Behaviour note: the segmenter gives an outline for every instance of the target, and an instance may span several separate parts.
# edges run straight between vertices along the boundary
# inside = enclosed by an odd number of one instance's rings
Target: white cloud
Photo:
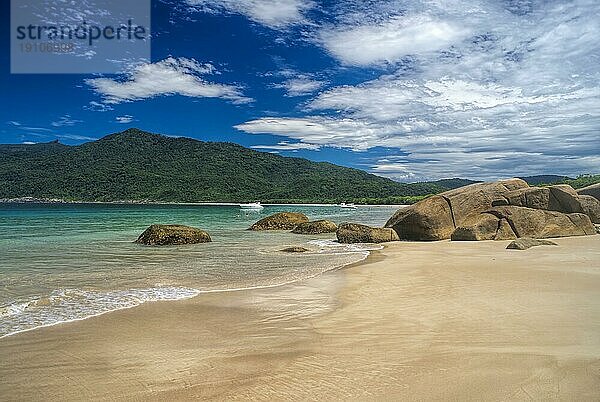
[[[97,78],[84,80],[98,93],[104,97],[104,103],[113,104],[150,98],[158,96],[179,95],[190,97],[207,97],[227,99],[235,103],[244,103],[251,100],[243,96],[238,87],[229,85],[208,82],[200,76],[214,73],[214,67],[209,64],[202,64],[193,59],[170,57],[158,62],[138,65],[128,73],[125,80],[115,80],[107,78]]]
[[[321,32],[320,41],[325,49],[344,64],[360,66],[366,66],[383,63],[393,63],[408,55],[426,53],[445,48],[465,38],[469,32],[459,24],[443,20],[423,14],[411,16],[396,16],[380,23],[337,27]]]
[[[77,120],[72,118],[69,114],[67,114],[59,118],[59,120],[52,122],[51,125],[55,127],[72,126],[83,121]]]
[[[374,173],[405,180],[462,176],[482,179],[544,173],[575,174],[600,171],[600,63],[599,25],[600,3],[587,0],[535,3],[530,8],[514,3],[507,9],[503,3],[479,0],[457,2],[432,0],[424,3],[416,1],[404,15],[424,15],[420,21],[446,21],[451,27],[462,17],[466,29],[471,33],[467,38],[457,37],[452,45],[433,52],[426,42],[413,58],[406,60],[400,55],[406,51],[397,33],[383,34],[394,18],[382,17],[370,22],[349,17],[341,28],[328,28],[342,43],[331,43],[330,51],[347,64],[365,65],[381,61],[392,62],[396,71],[357,85],[338,86],[320,93],[305,105],[306,115],[292,118],[264,117],[235,126],[249,133],[276,134],[307,143],[362,151],[377,147],[383,147],[385,155],[365,162]],[[381,36],[390,49],[379,48],[372,39]],[[363,41],[376,46],[361,48]],[[359,51],[352,52],[351,41]]]
[[[125,116],[118,116],[115,118],[117,123],[126,124],[131,122],[134,120],[133,116],[127,115],[123,115]]]
[[[310,0],[185,0],[192,10],[215,13],[222,12],[244,15],[249,19],[255,22],[273,29],[282,29],[295,24],[301,24],[306,22],[305,12],[315,7],[315,3]]]
[[[303,143],[299,142],[300,143],[291,143],[286,141],[282,141],[275,145],[255,145],[250,148],[262,150],[287,151],[292,151],[292,152],[300,150],[319,150],[320,146],[319,145]]]
[[[273,87],[285,89],[286,93],[286,96],[292,97],[303,96],[312,94],[324,86],[325,82],[313,79],[307,76],[301,75],[296,78],[289,79],[280,84],[273,85],[275,86]]]
[[[95,101],[90,101],[88,105],[83,106],[84,111],[85,110],[94,111],[104,112],[109,111],[114,109],[112,106],[108,105]]]

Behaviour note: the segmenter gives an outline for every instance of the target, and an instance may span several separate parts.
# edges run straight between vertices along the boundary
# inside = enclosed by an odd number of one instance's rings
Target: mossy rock
[[[334,222],[327,220],[316,220],[318,221],[307,222],[298,224],[292,231],[292,233],[299,234],[307,234],[312,235],[326,233],[333,233],[337,231],[337,226]]]
[[[309,220],[307,216],[301,213],[293,212],[280,212],[261,219],[250,227],[249,230],[257,231],[270,230],[292,230],[299,224],[306,222]]]
[[[138,238],[135,242],[139,244],[160,246],[169,245],[179,245],[203,243],[211,242],[211,238],[208,233],[200,229],[188,226],[180,225],[166,225],[154,224],[147,228]]]

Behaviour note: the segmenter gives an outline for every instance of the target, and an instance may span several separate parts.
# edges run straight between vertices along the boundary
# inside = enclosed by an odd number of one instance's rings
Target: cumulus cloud
[[[250,102],[249,98],[243,96],[239,88],[235,86],[209,82],[202,76],[215,73],[213,65],[200,63],[193,59],[170,57],[158,62],[138,65],[121,80],[117,80],[106,78],[97,78],[84,80],[88,85],[92,87],[94,91],[103,96],[104,103],[114,104],[151,98],[156,96],[177,95],[192,97],[200,97],[221,98],[229,100],[235,103],[241,103]]]
[[[219,13],[223,12],[235,14],[240,14],[257,23],[273,29],[282,29],[291,25],[305,23],[306,21],[305,13],[315,6],[314,2],[309,0],[185,0],[192,10],[206,12]]]
[[[344,64],[363,66],[382,63],[392,63],[407,55],[418,53],[425,53],[445,48],[451,44],[463,39],[469,32],[458,24],[425,15],[417,15],[415,16],[396,16],[380,23],[335,28],[323,31],[320,35],[320,40],[325,49]]]
[[[305,104],[306,115],[292,118],[263,117],[238,125],[238,129],[251,133],[280,135],[307,143],[362,151],[378,147],[384,149],[385,156],[375,158],[367,165],[375,173],[399,179],[423,179],[462,176],[485,179],[507,176],[547,173],[575,174],[600,171],[600,110],[597,105],[600,97],[600,44],[596,39],[600,34],[596,16],[600,13],[600,3],[587,0],[563,2],[518,2],[470,1],[453,2],[433,1],[415,2],[399,16],[378,18],[367,22],[349,17],[342,27],[327,28],[325,34],[342,41],[323,44],[342,63],[358,65],[386,62],[396,71],[357,85],[338,86],[322,92]],[[411,49],[392,28],[404,15],[426,24],[444,21],[451,28],[462,17],[464,29],[438,46],[423,40],[422,48]],[[373,38],[381,38],[389,46],[354,52],[347,44],[355,40],[354,48],[361,48],[361,41],[374,44]]]

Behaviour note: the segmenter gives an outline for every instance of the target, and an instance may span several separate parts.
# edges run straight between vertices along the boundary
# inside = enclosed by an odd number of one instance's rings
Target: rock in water
[[[599,200],[600,200],[600,183],[597,183],[577,190],[578,195],[587,195],[592,196]]]
[[[522,180],[517,178],[495,182],[474,184],[445,192],[441,194],[427,198],[409,207],[398,210],[388,221],[384,227],[395,229],[400,239],[429,241],[449,239],[456,228],[469,222],[472,218],[489,209],[497,202],[507,203],[506,196],[510,192],[524,188],[528,188],[528,184]]]
[[[332,233],[337,231],[337,225],[333,222],[326,220],[316,220],[318,221],[307,222],[298,224],[292,231],[292,233],[299,234],[310,234],[310,235],[326,233]]]
[[[148,245],[174,245],[193,244],[211,242],[210,234],[200,229],[188,226],[180,225],[161,225],[155,224],[147,228],[139,237],[135,242],[136,243]]]
[[[298,224],[308,222],[308,217],[302,213],[292,212],[280,212],[261,219],[250,227],[249,230],[257,231],[266,230],[293,230]]]
[[[300,253],[307,252],[310,250],[303,247],[298,246],[294,246],[292,247],[288,247],[281,250],[279,251],[290,253]]]
[[[527,238],[521,238],[511,242],[507,247],[507,249],[525,250],[535,246],[550,245],[558,245],[552,241]]]
[[[364,225],[351,223],[342,223],[336,232],[336,236],[339,242],[348,244],[351,243],[380,243],[400,240],[397,234],[392,228],[375,228]]]

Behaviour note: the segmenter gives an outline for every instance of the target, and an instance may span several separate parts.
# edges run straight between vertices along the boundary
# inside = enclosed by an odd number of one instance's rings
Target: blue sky
[[[121,75],[36,74],[10,75],[8,40],[2,42],[0,137],[2,143],[46,142],[57,139],[66,144],[77,144],[132,127],[174,136],[186,136],[209,141],[230,141],[259,150],[342,164],[406,182],[449,177],[488,179],[521,175],[599,173],[600,169],[600,2],[590,0],[556,1],[515,0],[341,1],[281,0],[157,0],[152,2],[152,63],[136,65]],[[9,36],[9,2],[1,2],[3,37]]]

